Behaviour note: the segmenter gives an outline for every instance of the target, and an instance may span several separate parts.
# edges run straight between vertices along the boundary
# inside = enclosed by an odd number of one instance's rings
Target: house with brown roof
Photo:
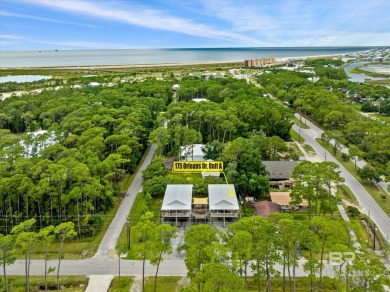
[[[264,164],[269,176],[269,186],[272,188],[278,188],[282,190],[286,187],[294,187],[294,182],[291,178],[293,171],[295,167],[300,161],[262,161],[263,165]]]
[[[294,211],[303,210],[307,208],[308,204],[306,201],[302,201],[300,204],[296,205],[292,205],[291,203],[292,197],[291,199],[290,195],[291,192],[270,192],[271,202],[279,206],[280,206],[281,210],[284,211]]]
[[[256,202],[254,205],[255,212],[257,216],[259,216],[267,218],[269,217],[271,213],[281,213],[281,208],[280,206],[269,201],[262,201],[260,202]]]

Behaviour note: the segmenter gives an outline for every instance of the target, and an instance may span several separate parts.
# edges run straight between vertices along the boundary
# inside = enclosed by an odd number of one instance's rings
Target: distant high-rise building
[[[269,57],[267,58],[255,59],[245,60],[245,62],[244,63],[246,68],[251,68],[262,67],[268,65],[274,64],[276,61],[277,60],[273,57]]]

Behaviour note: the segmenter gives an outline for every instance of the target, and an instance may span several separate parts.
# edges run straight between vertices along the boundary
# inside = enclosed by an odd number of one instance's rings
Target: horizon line
[[[77,48],[71,49],[67,48],[53,49],[29,49],[1,50],[0,48],[0,52],[8,52],[23,51],[27,52],[36,51],[40,52],[55,51],[85,51],[96,50],[100,51],[107,50],[191,50],[214,49],[220,50],[223,49],[293,49],[298,48],[300,49],[309,48],[313,49],[318,48],[390,48],[390,45],[369,45],[371,46],[363,45],[359,45],[339,46],[335,45],[333,46],[260,46],[252,46],[244,47],[240,46],[224,47],[143,47],[121,48]]]

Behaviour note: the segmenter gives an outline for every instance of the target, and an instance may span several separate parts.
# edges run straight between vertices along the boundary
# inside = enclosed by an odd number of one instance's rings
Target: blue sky
[[[385,0],[256,0],[157,0],[147,1],[129,0],[123,1],[115,0],[0,0],[0,50],[91,49],[152,48],[230,47],[299,46],[390,46],[390,0]]]

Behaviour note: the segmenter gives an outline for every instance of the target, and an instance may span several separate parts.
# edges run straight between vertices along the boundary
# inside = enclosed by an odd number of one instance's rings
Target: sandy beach
[[[138,64],[116,65],[91,65],[69,66],[56,66],[34,67],[4,67],[0,68],[0,73],[2,69],[3,70],[54,70],[58,71],[63,70],[75,70],[80,71],[84,70],[119,69],[143,68],[160,67],[175,67],[197,65],[207,65],[230,64],[239,64],[244,62],[244,60],[240,61],[241,60],[232,60],[224,62],[219,61],[199,62],[190,62],[170,63],[148,64]]]

